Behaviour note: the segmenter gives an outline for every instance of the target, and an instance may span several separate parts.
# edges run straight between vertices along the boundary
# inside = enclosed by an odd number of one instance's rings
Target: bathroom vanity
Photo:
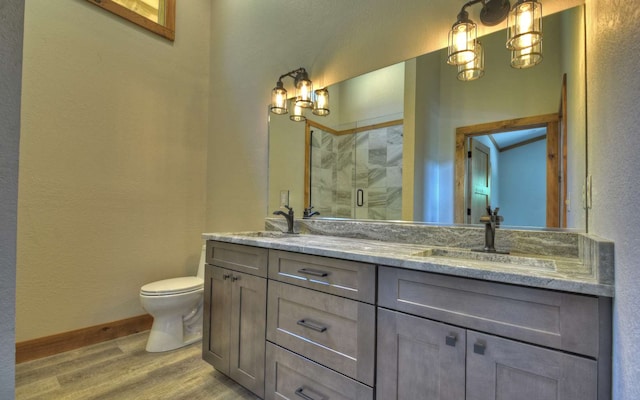
[[[510,256],[468,252],[482,243],[482,230],[474,227],[432,227],[423,225],[358,222],[301,221],[296,228],[305,233],[292,235],[282,234],[277,221],[268,221],[266,232],[203,234],[207,242],[203,358],[222,372],[265,399],[517,399],[610,399],[611,351],[611,298],[613,294],[613,243],[584,234],[546,231],[500,231],[496,241],[511,251]]]

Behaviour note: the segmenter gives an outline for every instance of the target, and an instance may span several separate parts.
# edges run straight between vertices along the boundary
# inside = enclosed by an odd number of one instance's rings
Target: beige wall
[[[84,1],[60,1],[30,0],[26,1],[18,226],[17,292],[17,342],[143,314],[138,297],[140,286],[150,281],[193,273],[197,267],[205,215],[206,149],[208,120],[209,0],[177,1],[176,41],[172,43]]]

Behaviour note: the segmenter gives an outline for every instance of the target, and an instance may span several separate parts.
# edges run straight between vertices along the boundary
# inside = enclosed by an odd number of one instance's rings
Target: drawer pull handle
[[[456,346],[457,338],[455,334],[451,334],[446,336],[446,340],[445,341],[446,345],[454,347]]]
[[[316,399],[304,393],[304,389],[302,386],[295,391],[295,394],[305,400],[316,400]]]
[[[478,342],[474,344],[474,353],[481,355],[483,355],[485,354],[486,346],[484,343]]]
[[[327,327],[302,319],[302,320],[297,321],[297,324],[304,327],[308,328],[321,333],[327,331]]]
[[[325,277],[329,275],[329,273],[327,272],[311,269],[305,268],[301,268],[303,269],[299,269],[298,272],[303,274],[321,277]]]

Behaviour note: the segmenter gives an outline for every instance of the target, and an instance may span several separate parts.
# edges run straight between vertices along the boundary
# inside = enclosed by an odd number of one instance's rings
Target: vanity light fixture
[[[478,79],[484,75],[484,52],[482,46],[477,39],[477,25],[469,19],[469,15],[466,8],[472,5],[481,3],[480,19],[483,25],[491,26],[499,24],[509,17],[507,30],[508,34],[507,48],[511,51],[511,66],[520,69],[531,67],[542,61],[542,24],[541,20],[542,10],[540,2],[536,0],[518,0],[512,9],[509,0],[471,0],[464,4],[458,16],[449,33],[448,40],[448,54],[447,63],[458,67],[457,78],[462,81],[468,81]]]
[[[302,67],[280,76],[275,87],[272,91],[272,98],[270,107],[270,111],[275,114],[282,115],[288,113],[288,96],[282,80],[287,77],[291,77],[294,81],[296,93],[292,100],[292,113],[289,118],[294,121],[305,121],[306,119],[303,113],[305,108],[313,108],[312,112],[316,115],[325,116],[329,114],[329,91],[325,88],[314,91],[312,81],[309,79],[307,71]]]

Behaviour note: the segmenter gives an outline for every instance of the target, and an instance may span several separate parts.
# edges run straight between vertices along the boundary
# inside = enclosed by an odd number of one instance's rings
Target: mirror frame
[[[86,0],[89,2],[112,13],[121,17],[141,27],[150,31],[171,41],[175,41],[175,16],[176,0],[164,0],[165,4],[165,24],[160,24],[150,20],[130,9],[117,3],[112,0]]]

